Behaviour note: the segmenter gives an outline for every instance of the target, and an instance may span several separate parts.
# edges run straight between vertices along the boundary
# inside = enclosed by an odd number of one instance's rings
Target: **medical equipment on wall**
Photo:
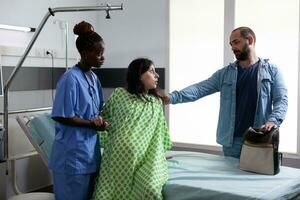
[[[54,20],[53,24],[54,23],[55,24],[59,24],[59,28],[62,30],[65,37],[65,65],[67,71],[68,68],[68,33],[69,35],[68,30],[68,28],[69,26],[67,21],[61,20]]]
[[[35,30],[35,28],[31,27],[16,26],[10,25],[0,24],[0,29],[10,30],[17,31],[30,32],[34,32]]]

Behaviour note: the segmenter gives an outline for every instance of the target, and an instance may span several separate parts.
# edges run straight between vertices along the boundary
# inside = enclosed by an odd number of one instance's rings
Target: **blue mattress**
[[[168,161],[169,169],[169,179],[164,188],[164,195],[165,199],[176,200],[192,200],[207,199],[212,200],[216,199],[221,200],[234,200],[257,199],[272,199],[276,200],[283,199],[300,199],[300,169],[281,166],[280,173],[274,176],[268,175],[260,175],[239,170],[239,160],[234,158],[195,152],[182,152],[170,152],[169,154],[174,157]]]
[[[260,175],[239,170],[239,163],[238,159],[202,153],[179,151],[171,151],[167,153],[173,158],[168,160],[169,172],[169,179],[163,189],[164,198],[167,200],[194,200],[207,199],[212,200],[216,199],[221,200],[234,200],[257,199],[272,199],[276,200],[285,199],[300,199],[300,169],[285,167],[280,167],[280,173],[274,176],[266,175]],[[44,113],[30,117],[30,121],[25,121],[18,117],[18,121],[33,145],[37,150],[47,165],[55,133],[54,122],[51,118],[50,113]]]
[[[41,113],[43,114],[38,114],[27,116],[17,116],[17,120],[31,143],[35,148],[40,155],[46,165],[48,165],[48,162],[51,151],[52,145],[54,141],[55,135],[55,123],[53,119],[52,121],[51,114],[49,113]]]

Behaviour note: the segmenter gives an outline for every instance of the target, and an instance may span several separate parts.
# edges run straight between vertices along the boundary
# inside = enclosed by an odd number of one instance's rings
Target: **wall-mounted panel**
[[[10,91],[21,91],[42,90],[55,89],[57,81],[61,75],[65,72],[65,68],[29,67],[22,67],[17,74],[12,82],[10,87]],[[99,69],[92,69],[97,75],[101,82],[103,88],[108,88],[125,87],[126,83],[126,68],[103,68]],[[165,88],[165,68],[155,68],[160,77],[159,80],[159,87],[163,89]],[[15,67],[3,66],[3,77],[4,83],[6,83],[14,68]]]

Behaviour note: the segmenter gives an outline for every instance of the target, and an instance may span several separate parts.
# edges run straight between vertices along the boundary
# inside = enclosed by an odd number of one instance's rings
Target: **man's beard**
[[[239,61],[243,61],[248,59],[250,51],[249,45],[247,44],[245,44],[242,49],[242,50],[236,53],[235,54],[237,60]]]

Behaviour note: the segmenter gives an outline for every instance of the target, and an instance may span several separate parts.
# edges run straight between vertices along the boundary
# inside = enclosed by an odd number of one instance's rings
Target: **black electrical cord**
[[[46,51],[46,54],[51,56],[52,63],[51,74],[51,82],[52,96],[52,104],[54,101],[54,57],[52,53],[48,51]]]

